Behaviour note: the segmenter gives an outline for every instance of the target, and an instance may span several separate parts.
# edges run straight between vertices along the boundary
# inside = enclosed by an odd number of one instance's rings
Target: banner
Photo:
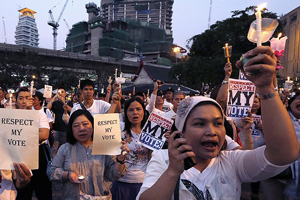
[[[163,135],[169,130],[171,129],[173,122],[170,118],[164,117],[154,112],[152,112],[143,128],[139,138],[139,140],[142,144],[144,146],[152,150],[158,150],[162,148],[166,139]]]
[[[240,119],[247,116],[248,115],[247,110],[251,109],[255,95],[255,85],[250,81],[234,79],[229,79],[228,89],[228,93],[227,106],[226,115],[228,119],[236,121],[241,121],[238,119]],[[236,126],[240,126],[239,122]]]
[[[120,125],[119,114],[98,114],[94,115],[94,135],[93,140],[92,155],[117,155],[121,154],[121,130]]]
[[[38,169],[39,137],[39,111],[32,110],[10,109],[0,109],[0,155],[0,169],[5,170],[14,170],[13,162],[19,163],[23,163],[30,169]]]

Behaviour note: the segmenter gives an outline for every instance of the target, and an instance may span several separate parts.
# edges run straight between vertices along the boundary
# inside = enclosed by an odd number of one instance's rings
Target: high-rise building
[[[119,20],[126,21],[140,21],[144,25],[151,25],[165,30],[167,34],[172,34],[172,16],[173,12],[172,9],[174,0],[102,0],[101,5],[103,18],[107,21],[115,21]]]
[[[35,20],[34,15],[36,12],[27,8],[25,8],[18,11],[21,13],[18,24],[16,28],[15,37],[17,46],[18,45],[25,45],[34,47],[38,47],[39,42],[38,35],[39,37],[38,31]]]
[[[284,33],[288,38],[286,45],[284,55],[281,61],[284,68],[283,70],[279,70],[279,72],[283,77],[287,77],[288,76],[295,79],[293,80],[298,82],[297,78],[298,80],[300,76],[300,25],[300,6],[299,6],[287,14],[282,17],[281,20],[284,29]]]

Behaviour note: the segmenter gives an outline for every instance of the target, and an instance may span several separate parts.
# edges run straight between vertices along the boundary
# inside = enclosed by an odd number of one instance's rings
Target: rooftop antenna
[[[7,43],[7,37],[6,32],[5,21],[4,17],[2,17],[3,23],[4,32],[5,42],[3,43]]]
[[[210,0],[210,5],[209,12],[208,25],[208,29],[210,29],[211,16],[212,6],[212,0]]]

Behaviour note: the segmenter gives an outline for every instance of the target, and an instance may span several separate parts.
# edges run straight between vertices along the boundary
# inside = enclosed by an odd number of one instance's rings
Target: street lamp
[[[174,54],[175,52],[176,63],[177,65],[177,53],[180,52],[181,48],[179,47],[174,47],[173,50]]]

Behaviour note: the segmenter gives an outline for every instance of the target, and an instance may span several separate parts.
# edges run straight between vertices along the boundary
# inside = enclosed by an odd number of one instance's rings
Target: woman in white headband
[[[298,158],[299,147],[293,126],[288,114],[272,84],[276,69],[276,59],[271,48],[264,46],[260,46],[246,53],[244,57],[252,57],[242,70],[246,73],[253,70],[259,71],[257,75],[245,76],[254,83],[261,98],[261,106],[264,117],[263,129],[265,137],[266,145],[253,150],[239,151],[227,151],[223,150],[226,144],[225,139],[224,115],[219,104],[213,100],[205,97],[196,97],[188,98],[180,103],[175,121],[175,125],[178,130],[172,133],[169,139],[169,145],[168,150],[162,150],[154,152],[151,160],[148,164],[144,181],[137,199],[145,200],[164,199],[177,199],[186,200],[195,199],[199,200],[222,199],[240,199],[241,189],[241,183],[257,181],[269,178],[279,173],[285,169],[294,161]],[[196,165],[187,170],[184,165],[184,160],[192,156],[196,160]],[[175,139],[175,135],[181,133],[183,138]],[[237,67],[241,68],[241,62],[237,61]]]

